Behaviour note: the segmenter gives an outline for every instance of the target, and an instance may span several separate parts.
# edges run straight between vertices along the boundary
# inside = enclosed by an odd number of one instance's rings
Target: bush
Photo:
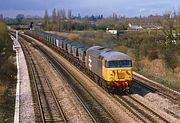
[[[83,44],[84,43],[92,45],[99,45],[110,48],[113,48],[115,40],[113,39],[112,35],[105,33],[107,32],[101,31],[95,31],[97,32],[91,31],[86,31],[78,33],[80,34],[80,40]]]
[[[16,86],[16,66],[14,65],[14,61],[12,57],[12,55],[14,55],[12,48],[12,42],[9,36],[8,37],[8,32],[5,24],[1,21],[0,22],[0,90],[1,88],[0,93],[0,122],[13,122],[14,104],[15,101],[14,90]]]
[[[148,56],[149,60],[154,60],[158,58],[158,54],[157,50],[154,50],[150,52]]]
[[[117,46],[113,48],[114,50],[119,51],[125,53],[129,52],[128,51],[128,48],[125,46]]]
[[[172,69],[173,73],[174,71],[174,70],[177,66],[177,62],[178,62],[175,54],[174,49],[168,48],[169,49],[165,49],[164,54],[164,59],[168,68]]]
[[[0,80],[10,80],[8,79],[12,80],[16,74],[16,68],[13,62],[14,62],[10,57],[14,54],[12,48],[13,50],[12,46],[12,42],[9,36],[8,37],[8,32],[5,24],[1,21],[0,22]]]

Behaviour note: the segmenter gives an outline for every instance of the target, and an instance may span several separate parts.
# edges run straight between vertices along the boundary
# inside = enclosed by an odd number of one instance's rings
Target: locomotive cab
[[[108,86],[110,86],[114,88],[121,88],[121,90],[126,91],[124,90],[129,91],[129,86],[132,80],[132,60],[130,58],[123,54],[117,53],[116,56],[110,55],[112,53],[108,53],[110,54],[103,57],[105,58],[102,60],[102,71],[104,80],[107,82]],[[114,50],[113,53],[114,54],[115,54]]]

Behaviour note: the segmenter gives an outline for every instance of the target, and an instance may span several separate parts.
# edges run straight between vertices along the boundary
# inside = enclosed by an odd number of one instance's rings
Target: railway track
[[[152,82],[149,80],[147,80],[144,78],[136,76],[134,76],[134,80],[133,81],[140,85],[141,86],[142,86],[152,91],[153,92],[155,92],[159,94],[160,95],[164,96],[164,97],[169,99],[170,100],[175,103],[180,104],[180,94],[160,84]]]
[[[158,85],[154,83],[148,81],[142,78],[139,78],[143,80],[141,81],[139,81],[135,79],[133,81],[139,85],[145,88],[146,88],[152,92],[154,92],[170,100],[176,104],[179,104],[180,106],[180,94],[176,94],[178,93],[168,88],[166,88],[160,85]]]
[[[51,122],[62,122],[66,123],[67,121],[66,116],[65,116],[57,98],[52,88],[49,80],[42,67],[39,63],[40,62],[35,61],[34,57],[32,56],[33,52],[29,50],[28,45],[24,44],[26,43],[21,42],[22,48],[26,55],[25,55],[28,62],[29,69],[31,77],[31,79],[35,88],[35,93],[38,103],[39,112],[39,116],[37,116],[37,122],[44,122],[42,123]]]
[[[120,96],[116,95],[114,96],[116,100],[120,103],[125,107],[139,119],[143,122],[145,123],[152,122],[164,122],[169,123],[169,121],[165,118],[160,115],[147,106],[142,103],[135,98],[128,94],[126,95],[128,96]]]
[[[51,56],[46,53],[43,49],[39,48],[40,51],[43,52],[49,61],[54,67],[58,72],[60,76],[64,78],[69,84],[69,85],[75,94],[76,96],[79,100],[84,108],[88,113],[91,118],[92,118],[93,122],[98,123],[100,122],[105,123],[113,122],[115,123],[116,121],[110,113],[102,106],[100,102],[98,102],[94,96],[89,93],[87,88],[86,88],[81,84],[80,83],[73,74],[62,66],[58,61]]]
[[[155,93],[161,96],[166,99],[167,99],[173,103],[173,104],[178,105],[180,106],[180,102],[179,99],[177,100],[178,99],[173,97],[172,99],[172,94],[170,97],[169,95],[171,94],[168,94],[168,95],[160,90],[157,90],[157,89],[147,85],[147,84],[141,82],[136,80],[134,80],[135,83],[133,84],[137,84],[139,87],[137,88],[144,88],[149,91],[153,93]],[[166,112],[179,119],[180,117],[174,112],[167,109],[164,109]],[[166,91],[165,89],[164,91]]]
[[[94,96],[89,93],[87,88],[83,87],[84,86],[80,84],[79,80],[77,80],[75,76],[71,74],[71,72],[64,68],[62,64],[61,64],[55,59],[44,51],[41,47],[37,47],[39,46],[33,44],[37,50],[38,48],[38,50],[43,53],[46,58],[51,64],[54,68],[59,74],[60,77],[64,79],[63,80],[67,82],[69,86],[72,90],[81,104],[84,108],[91,118],[93,122],[97,123],[98,122],[106,123],[113,122],[115,123],[116,121],[110,113],[102,106],[100,102],[98,102]]]

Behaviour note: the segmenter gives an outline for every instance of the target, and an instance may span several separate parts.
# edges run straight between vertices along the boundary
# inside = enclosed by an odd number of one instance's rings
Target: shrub
[[[177,66],[178,61],[177,60],[174,50],[175,49],[170,48],[166,48],[168,49],[165,49],[164,54],[164,59],[168,68],[172,69],[173,73],[174,71],[174,70]]]
[[[8,32],[5,24],[1,21],[0,22],[0,80],[11,80],[15,77],[16,73],[16,68],[12,60],[12,59],[9,58],[14,54],[12,48],[12,42],[9,36],[8,37]]]
[[[148,56],[149,60],[154,60],[158,58],[158,51],[156,50],[152,50],[149,54]]]
[[[128,48],[125,46],[117,46],[113,48],[114,50],[119,51],[125,53],[129,52],[128,51]]]

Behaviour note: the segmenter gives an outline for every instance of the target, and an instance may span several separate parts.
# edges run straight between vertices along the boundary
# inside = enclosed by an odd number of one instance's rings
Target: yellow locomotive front
[[[129,82],[133,81],[132,80],[132,64],[131,60],[118,60],[116,61],[105,61],[103,67],[103,75],[104,81],[105,79],[108,83],[109,84],[114,84],[114,86],[121,86],[128,87]]]
[[[129,91],[129,84],[131,83],[132,79],[132,62],[131,58],[127,55],[119,52],[112,52],[104,54],[104,58],[102,62],[102,73],[103,79],[108,83],[106,84],[114,88],[120,88],[124,91],[125,90]]]

